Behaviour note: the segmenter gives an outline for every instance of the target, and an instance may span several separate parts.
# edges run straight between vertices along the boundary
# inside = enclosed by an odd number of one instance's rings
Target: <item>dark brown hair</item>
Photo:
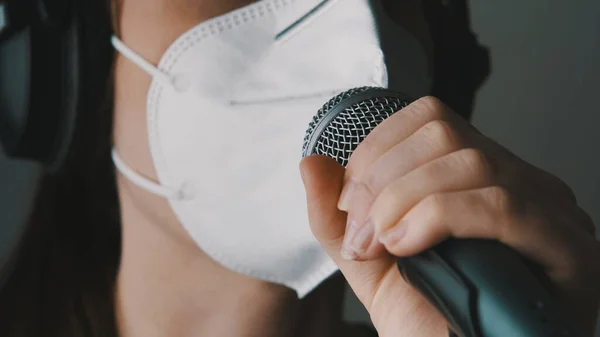
[[[40,183],[26,230],[10,261],[7,281],[0,290],[0,335],[8,337],[53,336],[70,337],[113,337],[117,335],[114,313],[114,287],[120,256],[120,226],[114,170],[110,158],[112,123],[112,66],[114,54],[110,45],[111,25],[111,3],[106,0],[76,0],[82,27],[81,48],[84,74],[83,78],[81,103],[79,107],[77,125],[65,165],[58,172],[44,174]]]

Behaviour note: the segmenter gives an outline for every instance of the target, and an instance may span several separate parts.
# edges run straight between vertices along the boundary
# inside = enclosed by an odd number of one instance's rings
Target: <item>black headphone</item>
[[[0,0],[0,140],[7,155],[11,157],[37,161],[51,167],[59,167],[66,154],[74,127],[76,114],[80,100],[80,90],[82,82],[82,65],[80,51],[81,28],[75,0]]]

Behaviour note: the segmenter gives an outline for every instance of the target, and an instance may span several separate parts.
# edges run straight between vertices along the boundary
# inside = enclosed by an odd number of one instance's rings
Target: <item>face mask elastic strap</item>
[[[184,185],[180,188],[175,188],[161,185],[152,181],[147,178],[142,176],[133,170],[120,158],[115,149],[113,149],[111,154],[114,163],[116,167],[126,178],[139,187],[153,194],[172,200],[181,200],[190,198],[191,196],[187,188]]]
[[[154,65],[149,62],[122,42],[117,36],[111,36],[111,42],[114,48],[124,56],[132,62],[138,66],[159,82],[164,85],[170,86],[174,86],[176,79],[164,73],[160,70]]]
[[[309,25],[316,19],[321,15],[329,10],[338,0],[322,0],[313,8],[304,15],[282,31],[278,33],[275,37],[276,44],[282,44],[286,42],[299,32]]]

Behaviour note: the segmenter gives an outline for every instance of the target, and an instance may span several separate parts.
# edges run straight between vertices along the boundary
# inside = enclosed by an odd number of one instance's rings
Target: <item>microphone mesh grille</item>
[[[316,127],[319,123],[328,113],[330,111],[344,100],[367,90],[372,89],[372,87],[361,87],[359,88],[354,88],[341,93],[336,96],[332,98],[320,108],[309,124],[304,140],[303,145],[303,152],[304,154],[309,143],[310,138],[315,131]]]
[[[303,151],[304,155],[327,155],[346,168],[349,159],[356,147],[383,121],[398,111],[407,106],[410,102],[397,97],[371,97],[344,108],[324,127],[319,135],[313,135],[317,130],[317,126],[328,114],[334,108],[348,98],[368,90],[376,90],[380,88],[364,87],[350,90],[342,93],[333,98],[321,108],[310,124],[304,142]],[[314,141],[309,141],[313,137],[319,137]],[[307,149],[308,145],[313,148]]]

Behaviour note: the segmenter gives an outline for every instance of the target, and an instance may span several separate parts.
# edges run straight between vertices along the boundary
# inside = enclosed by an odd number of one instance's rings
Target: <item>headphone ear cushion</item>
[[[10,38],[6,38],[0,45],[0,139],[4,147],[4,151],[9,155],[13,155],[18,152],[27,121],[27,112],[29,101],[30,67],[27,56],[30,50],[29,40],[26,32],[22,31],[17,34],[12,34]]]
[[[51,168],[59,167],[66,153],[66,149],[70,140],[78,104],[82,73],[79,47],[81,34],[77,13],[74,8],[69,13],[72,17],[64,21],[62,25],[57,25],[53,22],[47,22],[48,17],[43,17],[41,11],[30,10],[26,12],[27,18],[25,27],[0,43],[0,83],[4,85],[0,89],[0,139],[7,154],[12,157],[37,161]]]
[[[11,38],[14,35],[21,31],[27,26],[30,9],[28,6],[31,7],[30,1],[26,0],[7,0],[0,2],[0,43]]]

